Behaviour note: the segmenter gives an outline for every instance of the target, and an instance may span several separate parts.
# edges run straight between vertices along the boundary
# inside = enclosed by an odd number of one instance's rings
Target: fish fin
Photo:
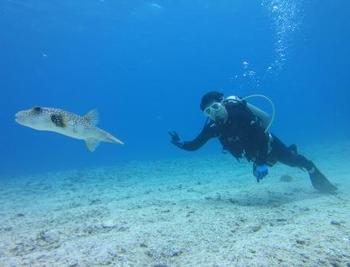
[[[95,150],[98,146],[100,142],[98,139],[88,138],[90,139],[86,139],[85,141],[86,145],[89,150],[89,151],[94,152]]]
[[[104,140],[106,142],[107,142],[111,143],[124,145],[124,142],[120,140],[112,135],[106,132],[105,131]]]
[[[97,110],[98,109],[94,109],[90,111],[84,116],[85,119],[91,123],[91,124],[96,125],[99,123],[99,114]]]
[[[125,143],[119,139],[117,138],[115,138],[115,143],[118,144],[124,145]]]
[[[113,136],[113,138],[109,139],[109,142],[117,144],[124,145],[124,142],[117,138]]]

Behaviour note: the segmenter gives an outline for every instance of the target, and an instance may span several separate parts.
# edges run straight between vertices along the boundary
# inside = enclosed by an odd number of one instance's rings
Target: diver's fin
[[[90,150],[88,151],[94,152],[95,150],[98,146],[100,142],[98,139],[88,138],[90,139],[87,139],[85,140],[87,148]]]
[[[297,146],[294,144],[293,144],[289,146],[288,149],[296,154],[298,153]]]
[[[97,110],[98,109],[94,109],[90,111],[84,116],[85,119],[91,123],[91,124],[96,125],[99,123],[99,114]]]
[[[322,193],[327,193],[332,194],[330,193],[335,193],[337,189],[337,187],[336,187],[330,183],[328,179],[315,167],[313,167],[309,172],[310,179],[313,186],[316,189]]]

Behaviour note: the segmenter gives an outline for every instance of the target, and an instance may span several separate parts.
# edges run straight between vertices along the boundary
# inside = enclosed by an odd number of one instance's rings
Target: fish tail
[[[105,141],[111,143],[124,145],[124,142],[112,135],[108,133],[106,133],[104,140]]]

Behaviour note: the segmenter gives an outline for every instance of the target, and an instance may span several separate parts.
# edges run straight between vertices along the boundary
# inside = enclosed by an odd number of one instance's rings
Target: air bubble
[[[242,64],[244,69],[247,69],[249,65],[250,64],[246,61],[243,61]]]
[[[267,9],[270,14],[273,25],[275,32],[275,59],[272,65],[274,69],[280,71],[287,60],[288,54],[288,49],[291,43],[292,38],[292,34],[297,30],[300,23],[299,6],[302,0],[298,1],[292,0],[262,0],[262,6]]]
[[[255,76],[256,72],[254,71],[249,71],[248,74],[250,77]]]

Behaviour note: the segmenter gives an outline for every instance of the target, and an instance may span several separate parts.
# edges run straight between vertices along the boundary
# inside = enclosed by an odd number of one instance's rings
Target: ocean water
[[[134,1],[53,1],[46,3],[42,1],[1,1],[1,73],[1,163],[1,173],[19,172],[61,169],[109,163],[126,159],[141,159],[171,157],[184,155],[169,145],[167,131],[176,129],[185,139],[193,138],[200,130],[205,119],[199,108],[200,97],[207,91],[220,90],[228,95],[246,96],[252,93],[262,93],[272,98],[276,105],[277,113],[273,131],[290,142],[304,142],[326,138],[348,138],[349,54],[349,24],[347,19],[349,3],[345,1],[319,3],[315,1]],[[127,143],[123,148],[104,144],[93,154],[87,152],[83,144],[55,134],[36,132],[14,124],[14,114],[19,110],[29,108],[35,105],[57,107],[83,115],[91,109],[97,108],[101,116],[101,127],[115,133]],[[213,146],[211,152],[218,151],[217,146]]]
[[[350,134],[349,109],[350,29],[349,16],[350,2],[346,0],[327,1],[305,0],[181,0],[135,1],[91,0],[77,1],[1,0],[0,5],[0,120],[0,178],[3,192],[1,213],[3,217],[2,225],[18,225],[16,229],[0,228],[3,241],[0,247],[0,266],[155,266],[162,263],[171,266],[240,266],[305,265],[349,264],[350,258],[348,199],[345,194],[338,198],[317,197],[308,183],[299,179],[293,192],[278,183],[280,175],[289,172],[281,165],[272,170],[270,183],[257,187],[249,164],[236,162],[223,155],[218,141],[211,141],[199,151],[189,153],[176,148],[169,141],[168,131],[176,130],[185,141],[198,135],[206,119],[199,107],[201,96],[208,91],[217,90],[229,95],[247,96],[253,94],[263,94],[271,98],[276,108],[276,118],[270,130],[288,144],[295,143],[330,174],[345,193],[348,189]],[[262,221],[274,221],[279,225],[293,219],[293,212],[306,212],[310,207],[299,206],[293,210],[299,201],[325,208],[328,213],[323,215],[311,214],[291,224],[299,236],[305,235],[301,228],[309,222],[317,223],[320,218],[325,218],[324,232],[336,229],[334,246],[342,252],[338,255],[324,250],[331,242],[326,237],[320,241],[321,252],[304,240],[297,239],[300,250],[297,259],[284,262],[266,260],[271,256],[255,252],[249,256],[244,248],[250,244],[234,241],[236,247],[225,246],[230,240],[218,239],[222,225],[232,220],[230,213],[240,214],[239,223],[250,227],[237,230],[238,236],[244,239],[261,232],[259,226],[250,223],[255,214],[243,218],[245,213],[253,210]],[[53,133],[36,131],[14,123],[15,112],[34,106],[56,107],[82,115],[97,108],[101,116],[99,126],[126,142],[124,146],[102,143],[95,152],[90,153],[83,142]],[[78,224],[87,219],[95,245],[64,239],[69,234],[77,238],[86,237],[88,230],[71,230],[76,226],[64,223],[65,216],[72,216]],[[187,218],[208,209],[205,214],[194,218],[191,225],[178,235],[172,236],[176,226],[189,223],[176,218]],[[273,240],[288,238],[288,227],[279,232],[273,230],[261,233],[260,241],[268,234]],[[138,205],[154,222],[141,231],[143,221],[136,215]],[[25,228],[38,224],[37,234],[41,239],[32,248],[28,243],[33,238]],[[37,220],[43,213],[52,214],[55,224]],[[241,252],[241,258],[227,259],[225,255],[235,248]],[[169,231],[159,236],[153,231],[158,221],[164,231],[168,222]],[[271,113],[271,107],[263,100],[251,101]],[[276,218],[276,205],[287,210],[283,218]],[[72,254],[66,259],[63,252],[71,251],[75,243],[81,253]],[[199,239],[197,254],[184,248],[193,245]],[[96,221],[105,220],[101,231],[94,232]],[[293,246],[276,249],[280,258]],[[118,254],[102,260],[97,256],[106,252]],[[98,247],[105,237],[110,241],[110,247]],[[214,251],[208,251],[209,244],[202,240],[211,240],[215,245]],[[136,241],[146,253],[131,249]],[[231,234],[235,231],[226,224],[222,232]],[[120,236],[122,241],[113,247],[113,236]],[[301,255],[303,250],[310,253],[304,264]],[[333,212],[327,204],[345,208]],[[226,204],[235,205],[243,209],[230,210]],[[291,170],[289,175],[302,176],[297,170]],[[91,203],[97,203],[103,211],[97,211]],[[269,245],[257,242],[256,249]],[[57,233],[46,235],[49,228]],[[197,231],[204,222],[203,231]],[[159,206],[158,213],[151,209]],[[97,220],[88,221],[90,215]],[[23,216],[27,222],[19,222]],[[7,235],[13,235],[12,243]],[[249,247],[254,250],[254,242]]]

